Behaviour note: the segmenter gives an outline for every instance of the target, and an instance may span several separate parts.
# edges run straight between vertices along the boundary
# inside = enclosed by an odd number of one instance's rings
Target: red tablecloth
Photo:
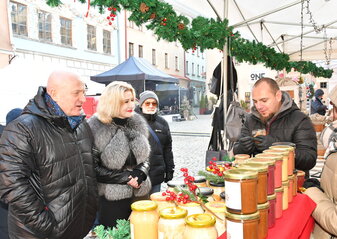
[[[282,217],[276,220],[276,223],[274,227],[268,230],[268,239],[309,239],[314,226],[314,220],[311,215],[312,211],[315,209],[316,205],[307,195],[302,194],[298,194],[289,205],[288,209],[284,211]],[[219,239],[226,239],[226,232],[218,238]]]

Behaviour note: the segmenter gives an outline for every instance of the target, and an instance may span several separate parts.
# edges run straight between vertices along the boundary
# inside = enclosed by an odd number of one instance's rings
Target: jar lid
[[[283,192],[284,191],[283,187],[277,187],[279,188],[275,188],[275,192]]]
[[[266,165],[270,166],[275,165],[275,160],[267,158],[261,158],[255,157],[257,158],[251,158],[250,162],[256,163],[264,165]]]
[[[209,181],[209,185],[215,187],[224,187],[225,185],[225,183],[223,182],[215,182]]]
[[[153,201],[166,201],[166,196],[163,196],[162,193],[164,192],[155,192],[157,193],[153,193],[150,195],[150,199]]]
[[[305,176],[305,172],[300,170],[297,171],[297,176]]]
[[[201,195],[208,196],[212,195],[214,192],[215,191],[211,188],[207,187],[200,187],[196,190],[200,190],[197,192],[201,194]]]
[[[250,155],[246,154],[238,154],[234,155],[234,158],[237,159],[249,159],[250,157]]]
[[[183,180],[170,180],[172,181],[168,181],[167,184],[168,186],[173,188],[178,186],[183,187],[185,187],[186,186]]]
[[[257,179],[258,172],[253,170],[241,169],[241,168],[239,169],[231,169],[224,172],[224,175],[225,179]]]
[[[282,181],[282,185],[284,186],[288,186],[289,185],[289,181],[287,179],[286,181]]]
[[[226,210],[225,202],[217,201],[211,201],[213,202],[209,202],[204,205],[213,212],[216,213],[224,213]]]
[[[195,178],[194,183],[201,183],[206,182],[206,177],[204,176],[196,176],[195,175],[194,180]]]
[[[225,212],[226,218],[237,220],[247,220],[258,219],[260,218],[260,214],[258,210],[257,212],[250,214],[236,214],[230,213],[227,211]]]
[[[292,151],[290,152],[294,151],[294,148],[292,146],[282,145],[276,145],[268,147],[271,149],[279,149],[283,150]]]
[[[187,210],[183,208],[179,207],[166,207],[168,208],[161,209],[160,212],[160,217],[166,219],[176,219],[185,218],[187,215]]]
[[[139,200],[141,201],[137,201],[131,204],[131,209],[135,211],[149,211],[154,210],[158,207],[157,206],[156,202],[149,200]]]
[[[268,150],[264,150],[263,153],[274,154],[285,156],[286,156],[290,153],[286,150],[278,149],[266,149]]]
[[[292,175],[288,176],[288,180],[291,179],[289,180],[294,180],[295,176],[296,175]]]
[[[240,168],[246,169],[250,169],[255,170],[258,172],[267,172],[268,168],[268,165],[266,164],[262,164],[253,162],[250,162],[240,165]]]
[[[220,193],[220,197],[224,200],[226,199],[226,195],[224,190],[223,192]]]
[[[267,195],[267,199],[268,201],[271,200],[276,199],[276,193],[269,195]]]
[[[283,160],[283,159],[282,155],[278,154],[266,153],[262,153],[255,155],[255,158],[267,159],[277,161]]]
[[[269,207],[270,205],[268,201],[267,202],[262,204],[258,204],[257,207],[259,210],[264,209],[270,208]]]
[[[193,214],[191,215],[186,217],[185,220],[186,224],[192,227],[200,228],[214,226],[216,221],[214,217],[215,216],[213,216],[209,214]]]
[[[271,144],[273,145],[272,146],[284,145],[291,146],[295,148],[296,148],[296,144],[291,142],[275,142]]]

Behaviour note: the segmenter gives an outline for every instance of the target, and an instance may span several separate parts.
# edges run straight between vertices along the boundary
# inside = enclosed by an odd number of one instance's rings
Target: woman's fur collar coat
[[[137,164],[148,161],[150,150],[150,146],[148,140],[148,134],[147,124],[143,118],[135,112],[132,117],[128,118],[126,124],[122,126],[118,125],[113,122],[110,124],[104,124],[98,119],[96,115],[90,118],[88,122],[90,126],[94,136],[95,145],[101,153],[101,157],[102,165],[111,169],[122,169],[126,162],[131,149],[136,159]],[[148,176],[145,182],[144,180],[139,189],[135,189],[127,184],[108,184],[98,183],[99,195],[104,195],[107,200],[119,200],[132,197],[133,196],[143,196],[150,192],[151,184]]]

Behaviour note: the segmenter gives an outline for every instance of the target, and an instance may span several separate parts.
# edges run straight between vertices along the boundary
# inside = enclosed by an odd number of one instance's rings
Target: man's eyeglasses
[[[157,106],[157,102],[145,102],[144,105],[146,106],[150,106],[151,105],[156,107]]]

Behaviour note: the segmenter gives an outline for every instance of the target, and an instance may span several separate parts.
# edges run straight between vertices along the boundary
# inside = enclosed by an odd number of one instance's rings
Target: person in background
[[[114,81],[107,86],[100,97],[96,114],[91,117],[88,121],[93,133],[94,138],[97,163],[96,169],[100,199],[100,203],[98,213],[98,219],[99,223],[107,227],[115,227],[117,219],[126,219],[130,216],[132,199],[134,197],[141,197],[147,195],[151,188],[151,183],[148,177],[150,148],[148,137],[149,133],[147,127],[146,121],[138,114],[134,112],[135,104],[135,92],[132,86],[126,82]]]
[[[317,89],[314,94],[315,98],[312,102],[311,105],[311,114],[313,114],[317,113],[321,115],[325,115],[326,111],[327,111],[328,107],[322,103],[323,95],[324,95],[324,91],[321,89]]]
[[[254,105],[251,110],[251,113],[247,115],[247,118],[241,130],[241,135],[239,140],[234,145],[234,154],[257,154],[270,147],[275,142],[291,142],[296,144],[296,151],[295,168],[307,172],[315,166],[317,157],[317,143],[316,134],[310,119],[301,111],[286,92],[282,92],[276,82],[270,78],[261,78],[253,85],[252,96]]]
[[[0,200],[0,238],[3,239],[7,239],[9,238],[8,231],[8,222],[7,224],[8,216],[8,205]],[[22,109],[18,108],[14,108],[7,113],[6,118],[6,125],[7,125],[12,121],[16,119],[22,112]],[[1,130],[0,133],[0,138],[1,136],[3,130]]]
[[[152,185],[152,189],[150,193],[159,192],[161,188],[161,184],[163,181],[167,182],[172,180],[174,172],[174,163],[172,149],[172,139],[168,123],[165,119],[158,115],[159,102],[158,97],[153,91],[145,91],[140,94],[139,106],[136,109],[146,120],[148,124],[148,129],[150,133],[149,142],[151,147],[150,162],[150,177]]]
[[[30,100],[19,117],[6,126],[0,140],[0,197],[8,206],[8,225],[9,237],[15,239],[53,238],[64,239],[83,239],[90,230],[96,215],[98,199],[96,177],[94,169],[92,153],[93,141],[90,128],[81,114],[82,106],[85,101],[85,91],[84,84],[76,74],[62,70],[52,72],[48,79],[47,87],[40,87],[35,97]]]
[[[329,92],[329,97],[333,106],[333,122],[322,131],[320,138],[324,147],[327,149],[325,155],[325,164],[322,171],[320,183],[317,179],[310,178],[306,180],[303,185],[306,189],[304,193],[307,195],[316,203],[316,207],[312,215],[316,222],[313,233],[314,238],[324,239],[337,238],[337,161],[337,89],[337,85]]]

